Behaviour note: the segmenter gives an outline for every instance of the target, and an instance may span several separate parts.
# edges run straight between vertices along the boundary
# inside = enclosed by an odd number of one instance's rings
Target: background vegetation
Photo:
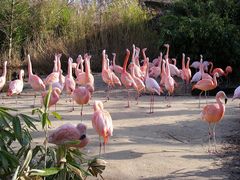
[[[64,70],[66,73],[67,58],[70,56],[75,59],[78,54],[82,54],[87,52],[92,55],[92,60],[91,64],[94,72],[98,72],[102,69],[100,65],[101,59],[101,50],[106,49],[110,57],[112,52],[117,52],[117,63],[122,64],[123,57],[125,53],[125,48],[131,48],[133,43],[142,48],[147,46],[150,60],[157,56],[164,43],[169,43],[171,46],[170,56],[180,58],[182,52],[184,52],[194,60],[198,60],[201,53],[205,58],[214,62],[216,66],[224,68],[227,65],[233,65],[235,72],[240,64],[239,58],[240,52],[240,32],[239,28],[240,10],[240,0],[180,0],[167,2],[165,1],[154,2],[150,9],[151,3],[146,3],[148,7],[136,0],[117,0],[105,2],[99,0],[87,5],[72,4],[62,0],[37,1],[21,0],[2,0],[0,3],[1,7],[0,12],[0,57],[1,61],[8,60],[11,67],[15,69],[20,66],[26,66],[25,58],[28,52],[31,55],[34,67],[34,71],[43,74],[48,73],[52,70],[54,55],[57,51],[63,53],[63,64]]]

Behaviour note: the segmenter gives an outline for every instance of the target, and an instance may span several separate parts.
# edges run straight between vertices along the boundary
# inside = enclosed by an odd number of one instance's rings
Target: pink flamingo
[[[81,55],[78,55],[78,57],[76,61],[77,61],[77,66],[75,70],[75,74],[77,78],[79,74],[83,72],[84,72],[83,63],[84,61]],[[80,65],[80,69],[79,67]]]
[[[137,103],[138,105],[138,100],[141,92],[145,91],[145,84],[144,83],[140,78],[136,77],[135,73],[134,72],[135,68],[131,68],[131,73],[132,77],[136,84],[136,89],[135,89],[137,92],[137,98],[136,96]]]
[[[120,86],[121,86],[121,83],[119,79],[108,66],[106,56],[106,50],[103,50],[102,55],[102,73],[101,71],[102,80],[108,85],[107,96],[107,100],[109,100],[109,96],[111,87],[114,87],[116,83],[117,84]]]
[[[122,74],[121,73],[123,69],[121,66],[117,65],[116,64],[116,53],[112,53],[113,57],[113,63],[112,68],[109,68],[116,73]]]
[[[162,71],[161,72],[162,60],[162,52],[161,52],[159,57],[158,58],[159,61],[157,66],[155,66],[151,68],[150,67],[149,76],[155,78],[156,78],[161,75]]]
[[[39,91],[44,91],[45,89],[45,85],[40,77],[32,73],[32,66],[30,56],[28,53],[28,83],[30,84],[34,91],[35,92],[34,97],[34,102],[33,107],[35,107],[36,92]]]
[[[9,87],[7,92],[7,96],[12,96],[14,94],[18,95],[22,92],[24,84],[23,82],[24,70],[21,69],[19,75],[19,79],[17,79],[13,81],[12,80],[9,84]],[[17,95],[16,97],[16,105],[17,103]]]
[[[150,103],[150,112],[148,113],[153,113],[154,111],[154,95],[155,91],[159,96],[161,92],[163,92],[161,88],[158,84],[156,80],[152,78],[149,77],[148,70],[148,63],[149,59],[147,57],[147,66],[145,76],[145,83],[146,89],[150,92],[151,96]]]
[[[87,86],[82,86],[75,88],[75,89],[72,94],[72,98],[77,104],[81,105],[81,120],[82,122],[82,118],[83,114],[82,112],[83,110],[83,106],[84,104],[88,104],[88,103],[91,98],[92,92],[93,94],[93,89],[92,85],[85,85]]]
[[[51,93],[50,100],[48,106],[49,107],[53,106],[54,104],[55,106],[55,112],[56,110],[56,105],[60,98],[61,90],[59,88],[55,87],[56,88],[53,88]],[[42,100],[43,102],[48,93],[48,91],[44,91],[46,92],[42,92]]]
[[[216,73],[216,71],[219,75],[219,78],[221,76],[225,76],[225,77],[230,73],[232,73],[232,67],[231,66],[227,66],[225,69],[225,72],[223,69],[219,68],[214,68],[213,70],[213,63],[211,62],[209,63],[211,66],[209,73],[212,75]]]
[[[45,78],[44,83],[46,86],[51,84],[55,82],[58,82],[59,80],[59,72],[56,70],[55,72],[55,66],[58,70],[57,65],[58,67],[58,59],[57,55],[55,55],[54,66],[54,71]]]
[[[197,89],[201,90],[201,93],[199,95],[199,108],[200,106],[200,101],[202,92],[205,91],[205,97],[207,101],[207,98],[206,91],[212,90],[216,88],[217,86],[217,77],[219,77],[218,73],[215,73],[213,79],[214,80],[208,79],[203,79],[197,82],[192,88],[192,90]]]
[[[212,136],[214,141],[215,153],[216,151],[216,144],[215,131],[215,127],[218,122],[224,117],[225,111],[225,106],[221,101],[220,99],[224,98],[225,100],[225,105],[227,102],[227,98],[226,94],[222,91],[219,91],[216,95],[216,103],[207,105],[204,107],[201,113],[201,117],[203,121],[204,120],[209,123],[209,149],[210,151],[211,142],[210,140]],[[215,124],[213,126],[212,132],[211,129],[211,124]]]
[[[84,147],[88,144],[89,140],[89,139],[86,134],[86,130],[87,128],[84,124],[80,123],[76,126],[75,126],[71,124],[65,124],[59,127],[50,134],[48,138],[48,142],[51,143],[58,145],[66,145],[69,147],[83,148]],[[76,141],[79,140],[79,143],[74,142],[73,144],[72,144],[68,142],[75,141]]]
[[[0,92],[2,90],[6,82],[7,67],[7,61],[4,61],[3,70],[2,76],[0,78]]]
[[[127,90],[128,94],[128,105],[125,107],[130,107],[129,96],[130,96],[129,93],[129,88],[131,87],[135,87],[133,88],[137,89],[137,86],[131,75],[132,74],[129,74],[126,70],[128,60],[130,55],[130,52],[127,48],[126,50],[126,54],[123,66],[123,70],[121,76],[121,81]]]
[[[110,136],[112,136],[113,132],[113,129],[112,118],[108,111],[104,110],[104,107],[102,102],[100,101],[95,101],[94,104],[93,109],[94,107],[94,111],[92,119],[92,125],[94,129],[95,129],[99,136],[99,143],[100,146],[99,157],[101,153],[101,146],[102,146],[100,137],[102,136],[103,137],[103,141],[104,151],[105,153],[105,145],[106,145],[108,141]]]
[[[70,97],[75,89],[75,85],[76,87],[75,81],[72,75],[72,60],[73,62],[72,58],[69,57],[68,62],[68,74],[65,78],[65,88],[68,95],[69,95]],[[74,100],[73,102],[72,111],[74,110]]]
[[[174,90],[175,80],[171,77],[170,72],[169,63],[167,58],[166,63],[166,74],[165,83],[164,81],[165,88],[168,92],[169,98],[167,98],[169,99],[172,94],[173,94]],[[171,107],[170,102],[170,100],[167,101],[169,102],[168,103],[167,107]],[[165,62],[163,65],[164,67]]]

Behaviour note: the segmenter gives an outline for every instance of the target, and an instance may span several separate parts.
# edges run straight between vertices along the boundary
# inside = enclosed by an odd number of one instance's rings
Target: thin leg
[[[152,95],[151,93],[150,102],[150,108],[149,115],[151,112],[152,100]]]
[[[34,94],[34,99],[33,108],[35,108],[36,95],[36,91]]]
[[[99,153],[99,158],[101,154],[101,139],[99,135],[99,148],[100,146]]]
[[[212,135],[211,130],[211,126],[209,122],[209,133],[208,131],[209,140],[208,151],[210,154],[211,150],[211,139]]]
[[[125,107],[129,108],[130,106],[130,99],[129,101],[130,98],[129,89],[127,89],[128,97],[128,105]]]
[[[204,92],[202,90],[201,93],[199,95],[199,109],[200,107],[201,94]]]
[[[154,113],[154,92],[153,94],[153,98],[152,109],[152,113]]]
[[[82,122],[83,112],[83,105],[82,103],[81,109],[81,113],[80,114],[81,118],[81,122]]]
[[[213,134],[214,148],[215,152],[217,152],[216,143],[215,131],[216,123],[214,123],[213,130]]]

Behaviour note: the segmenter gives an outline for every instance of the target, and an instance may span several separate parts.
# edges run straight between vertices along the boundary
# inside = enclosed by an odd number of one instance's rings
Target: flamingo
[[[149,59],[147,57],[146,61],[147,59],[146,63],[147,61],[147,66],[145,76],[145,83],[146,89],[150,92],[151,96],[150,103],[150,112],[148,113],[153,113],[154,111],[154,95],[155,91],[159,96],[161,92],[163,92],[161,88],[158,84],[156,80],[152,78],[149,77],[148,70],[148,63]]]
[[[236,99],[240,99],[240,86],[239,86],[234,90],[234,94],[232,98],[232,101]],[[239,106],[240,106],[240,105],[239,104]]]
[[[108,69],[106,55],[106,50],[103,50],[102,53],[102,73],[101,71],[102,80],[108,85],[107,96],[107,100],[109,100],[110,88],[114,86],[116,85],[114,84],[119,84],[117,85],[121,86],[121,83],[119,79],[113,72],[109,67]]]
[[[53,88],[50,96],[50,100],[48,106],[49,107],[53,106],[54,104],[55,106],[55,112],[56,110],[56,105],[60,98],[61,90],[59,88],[55,87],[56,88]],[[48,93],[48,91],[44,91],[46,92],[42,92],[42,100],[43,102]]]
[[[226,94],[222,91],[219,91],[216,95],[216,103],[207,105],[203,107],[203,109],[201,113],[201,117],[203,121],[204,119],[208,124],[209,122],[209,148],[208,152],[210,150],[211,142],[210,140],[212,136],[214,141],[215,153],[216,151],[216,144],[215,131],[215,127],[218,122],[224,117],[225,111],[225,106],[221,101],[221,99],[225,98],[225,105],[227,102],[227,98]],[[213,127],[212,131],[211,129],[211,124],[214,124]]]
[[[128,105],[125,107],[130,107],[129,96],[129,88],[131,87],[135,87],[133,88],[137,89],[137,86],[131,75],[132,74],[129,74],[126,70],[128,60],[130,55],[130,52],[127,48],[126,50],[126,54],[123,66],[123,70],[121,74],[121,81],[123,85],[124,85],[127,90],[128,94]]]
[[[113,64],[110,69],[116,73],[122,74],[121,73],[123,69],[121,66],[117,65],[116,64],[116,53],[112,53],[113,57],[113,61],[112,59],[113,63]]]
[[[167,58],[166,62],[166,76],[164,84],[165,88],[168,92],[169,97],[168,100],[173,93],[174,91],[174,88],[175,80],[171,77],[170,72],[169,63]],[[170,101],[169,99],[167,107],[171,107],[170,102]],[[163,63],[163,67],[164,65],[165,63]]]
[[[74,79],[72,75],[72,60],[73,62],[72,58],[69,57],[68,62],[68,74],[65,78],[65,88],[68,95],[71,96],[73,92],[75,89],[76,84],[75,83]],[[74,100],[73,102],[72,111],[74,110]]]
[[[136,96],[137,103],[138,105],[138,99],[140,95],[141,92],[145,91],[145,84],[144,83],[140,78],[136,77],[135,73],[134,72],[135,68],[131,68],[131,73],[132,77],[136,84],[136,88],[137,87],[135,90],[137,91],[137,98]]]
[[[82,121],[82,117],[83,115],[82,110],[83,112],[83,106],[84,104],[88,104],[88,103],[91,98],[92,93],[93,91],[93,87],[90,85],[85,85],[87,86],[82,86],[75,88],[75,89],[72,94],[72,98],[77,104],[81,105],[81,114],[80,112],[81,117],[81,121]]]
[[[88,144],[89,140],[89,139],[86,134],[86,129],[87,129],[86,125],[80,123],[75,126],[71,124],[66,124],[62,125],[55,130],[50,134],[48,138],[48,142],[51,143],[58,145],[66,145],[66,143],[68,147],[82,148],[86,146]],[[76,142],[72,143],[74,144],[68,143],[71,141],[78,141],[76,140],[80,140],[76,145]]]
[[[159,58],[158,56],[159,63],[158,61],[158,66],[153,66],[155,67],[150,68],[149,75],[151,77],[157,78],[160,74],[161,76],[161,72],[162,58],[162,53],[161,51]]]
[[[75,74],[77,78],[79,74],[83,72],[84,72],[83,63],[84,61],[81,55],[78,55],[78,57],[76,61],[77,61],[77,66],[75,70]],[[80,70],[79,68],[80,65]]]
[[[7,92],[7,96],[12,96],[14,94],[18,95],[22,92],[24,84],[23,82],[24,70],[21,69],[19,75],[19,79],[14,80],[9,83],[9,87]],[[16,105],[17,103],[17,95],[16,97]]]
[[[94,129],[95,129],[99,136],[99,146],[100,144],[99,157],[101,153],[101,145],[102,147],[101,138],[100,139],[101,135],[103,137],[103,141],[104,151],[105,153],[105,145],[106,145],[108,141],[110,136],[112,136],[113,132],[113,127],[112,118],[109,112],[105,110],[104,111],[104,107],[102,101],[94,101],[94,107],[93,105],[94,111],[92,118],[92,125]]]
[[[7,67],[7,61],[4,61],[3,68],[3,72],[1,77],[0,78],[0,92],[2,90],[6,82]]]
[[[207,91],[215,89],[217,86],[217,79],[215,78],[219,77],[218,73],[215,73],[213,77],[213,80],[207,79],[203,79],[197,82],[192,88],[192,90],[197,89],[201,90],[201,93],[199,95],[199,108],[200,106],[200,101],[202,92],[205,91],[205,97],[207,100],[206,91]]]
[[[57,72],[58,70],[58,61],[57,63],[58,59],[58,55],[56,53],[55,56],[54,63],[53,72]]]
[[[55,54],[54,67],[53,72],[46,77],[44,81],[44,83],[46,86],[51,84],[55,82],[58,82],[59,80],[58,64],[58,55]]]
[[[33,107],[35,107],[36,92],[39,91],[44,91],[46,89],[45,85],[40,77],[32,73],[32,66],[30,56],[28,53],[28,82],[31,86],[33,89],[35,93],[34,96],[34,100]]]
[[[225,77],[230,73],[232,73],[232,67],[231,66],[227,66],[225,69],[225,72],[223,69],[219,68],[214,68],[213,70],[213,63],[212,62],[208,63],[211,65],[210,72],[208,72],[212,75],[216,73],[216,71],[219,75],[219,78],[221,76],[225,76]]]

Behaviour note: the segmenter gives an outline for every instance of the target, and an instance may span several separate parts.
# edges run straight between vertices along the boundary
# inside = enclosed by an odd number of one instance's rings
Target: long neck
[[[106,69],[106,61],[105,63],[106,59],[106,55],[104,51],[102,54],[102,71]]]
[[[30,55],[28,55],[28,71],[29,75],[30,75],[34,74],[32,72],[32,66],[31,62]]]
[[[212,74],[213,67],[213,63],[211,62],[208,63],[212,66],[211,67],[209,73],[210,74]]]
[[[188,68],[189,70],[190,58],[188,58],[186,66],[187,70]]]
[[[203,68],[204,64],[202,63],[200,63],[200,68],[199,66],[200,70],[200,73],[203,74],[204,73],[204,69]]]
[[[7,71],[7,61],[5,61],[4,64],[3,72],[3,76],[6,77]]]
[[[170,71],[168,59],[166,59],[166,67],[165,65],[166,69],[166,74],[169,78],[170,75]]]
[[[186,69],[185,68],[185,55],[182,55],[182,70]]]
[[[213,83],[216,88],[217,86],[217,74],[214,74],[213,79]]]
[[[169,57],[169,46],[167,46],[166,56],[165,54],[166,57],[166,61]]]
[[[220,109],[223,114],[224,114],[225,110],[225,106],[221,101],[219,97],[216,97],[216,101],[219,106]]]
[[[72,76],[72,63],[70,58],[69,57],[68,64],[68,77],[71,78]]]
[[[162,61],[162,71],[161,72],[164,77],[166,74],[166,70],[165,63],[166,65],[165,61]]]
[[[136,50],[135,49],[135,45],[133,45],[133,49],[132,58],[132,63],[136,64],[135,63],[135,54]]]
[[[176,59],[172,58],[174,59],[172,59],[174,63],[173,64],[175,67],[176,65]]]
[[[23,81],[23,71],[20,70],[19,76],[19,80]]]
[[[149,78],[149,61],[147,57],[146,60],[146,67],[145,80],[148,78]]]
[[[85,70],[86,78],[88,78],[91,72],[90,65],[90,57],[88,57],[85,61]]]
[[[116,61],[116,54],[114,54],[113,57],[113,66],[114,68],[116,64],[115,59]]]
[[[127,48],[126,52],[127,50],[127,54],[126,54],[123,66],[123,72],[126,72],[127,65],[130,54],[130,52]]]

